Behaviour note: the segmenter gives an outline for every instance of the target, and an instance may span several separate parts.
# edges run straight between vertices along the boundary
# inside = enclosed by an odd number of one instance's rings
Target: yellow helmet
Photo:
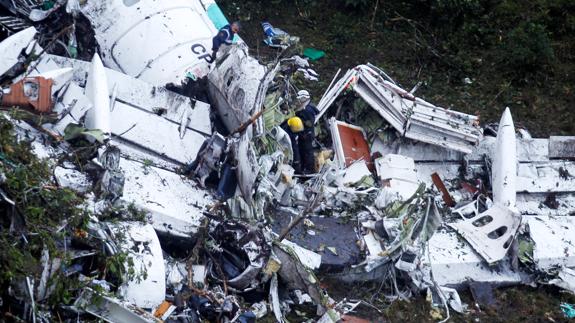
[[[288,125],[290,128],[292,132],[296,133],[300,132],[304,130],[304,126],[302,120],[298,117],[293,117],[289,119],[288,120]]]

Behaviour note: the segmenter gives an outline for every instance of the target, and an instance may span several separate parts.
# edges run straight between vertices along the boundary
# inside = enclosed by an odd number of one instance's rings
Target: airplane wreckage
[[[10,35],[0,43],[0,80],[3,129],[9,124],[15,141],[29,143],[35,157],[49,164],[51,189],[72,191],[83,199],[74,208],[87,212],[83,223],[74,228],[63,215],[54,232],[63,242],[39,248],[37,268],[29,274],[10,275],[2,299],[3,312],[30,322],[98,318],[108,322],[252,322],[268,315],[276,320],[336,322],[367,303],[350,299],[334,300],[320,284],[319,276],[346,283],[378,281],[387,300],[403,299],[425,291],[446,320],[452,311],[467,312],[456,291],[466,288],[521,284],[552,284],[575,294],[575,247],[572,242],[575,206],[575,137],[532,138],[525,129],[515,129],[510,109],[504,111],[499,124],[480,126],[478,117],[441,108],[400,87],[381,70],[370,64],[355,67],[331,83],[317,106],[315,154],[316,174],[297,175],[291,165],[293,153],[289,135],[279,125],[291,115],[296,89],[291,77],[310,68],[307,61],[297,55],[264,65],[249,55],[247,45],[240,39],[211,58],[211,39],[227,21],[215,2],[207,0],[143,1],[135,0],[55,1],[49,9],[24,0],[0,0],[14,14],[0,19],[4,31]],[[2,155],[3,232],[17,248],[28,248],[35,231],[16,216],[23,200],[10,197],[5,174],[16,170],[4,147]],[[78,282],[68,288],[67,303],[53,304],[48,301],[61,287],[56,280],[63,275]],[[123,205],[146,215],[140,220],[102,216]],[[117,274],[103,273],[99,260],[125,254]],[[79,148],[91,153],[79,156]],[[26,118],[14,111],[27,111]]]

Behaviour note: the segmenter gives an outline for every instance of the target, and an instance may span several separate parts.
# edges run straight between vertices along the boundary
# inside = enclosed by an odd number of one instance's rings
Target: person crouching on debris
[[[232,45],[234,37],[240,30],[240,23],[236,21],[231,24],[226,25],[219,30],[216,36],[213,37],[212,42],[212,60],[215,61],[217,53],[221,46],[221,45],[225,45],[229,46]]]
[[[282,128],[288,133],[292,142],[292,146],[294,158],[293,166],[296,173],[302,174],[313,174],[315,165],[314,158],[313,143],[315,139],[314,126],[318,111],[311,103],[311,98],[309,92],[305,90],[298,91],[296,102],[296,116],[289,119],[282,124]]]

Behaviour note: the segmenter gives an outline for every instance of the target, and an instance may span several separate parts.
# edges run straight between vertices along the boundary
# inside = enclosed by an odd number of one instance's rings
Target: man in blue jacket
[[[226,25],[219,30],[217,35],[213,37],[212,42],[212,60],[215,61],[217,52],[222,45],[232,45],[234,37],[240,30],[240,23],[236,21],[231,24]]]

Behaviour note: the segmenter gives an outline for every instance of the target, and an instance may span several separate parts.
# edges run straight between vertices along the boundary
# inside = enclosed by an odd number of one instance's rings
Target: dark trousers
[[[306,130],[296,135],[295,135],[290,132],[290,138],[292,142],[293,157],[293,161],[292,166],[297,174],[310,174],[315,172],[315,163],[313,147],[314,135],[313,131]]]

